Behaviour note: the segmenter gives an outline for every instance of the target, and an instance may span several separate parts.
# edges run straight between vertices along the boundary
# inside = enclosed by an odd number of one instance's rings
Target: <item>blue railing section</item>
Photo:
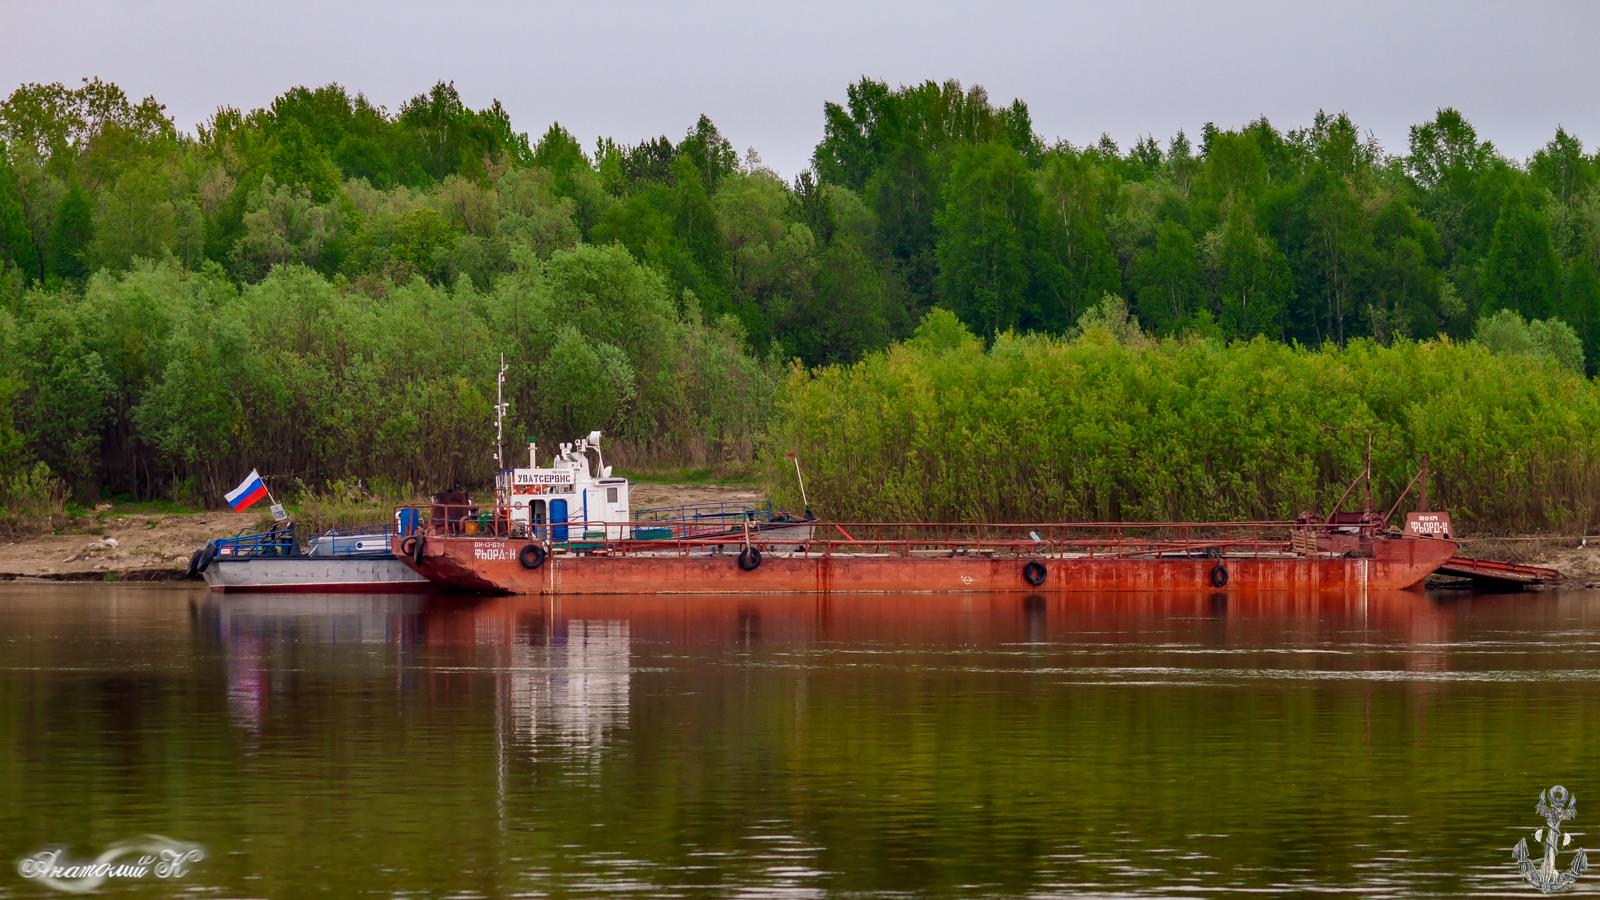
[[[211,542],[214,559],[281,558],[303,556],[326,557],[381,557],[391,555],[389,540],[395,529],[386,523],[348,528],[331,529],[311,538],[303,550],[297,542],[295,526],[290,525],[265,531],[245,532],[232,537],[215,539]]]
[[[420,530],[428,534],[492,537],[529,534],[540,540],[588,542],[605,536],[609,528],[614,541],[621,531],[636,540],[690,539],[742,534],[747,528],[751,531],[809,521],[777,510],[768,501],[755,506],[733,503],[689,504],[635,510],[627,522],[577,519],[560,516],[558,509],[552,511],[551,519],[539,518],[525,525],[519,522],[514,530],[505,518],[497,518],[492,510],[472,503],[450,504],[433,504],[428,507],[402,507],[397,510],[397,521],[411,524],[402,534]]]
[[[214,539],[212,545],[214,557],[222,559],[237,558],[291,557],[298,554],[294,527],[290,525],[262,532],[243,532],[235,537]]]

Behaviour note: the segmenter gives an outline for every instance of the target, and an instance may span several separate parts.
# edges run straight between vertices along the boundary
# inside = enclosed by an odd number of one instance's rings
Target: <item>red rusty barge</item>
[[[960,532],[948,526],[817,524],[813,539],[780,541],[759,536],[733,553],[726,538],[671,540],[592,540],[559,545],[518,536],[421,534],[405,549],[397,539],[396,550],[420,575],[443,585],[475,591],[530,594],[926,592],[1231,591],[1413,590],[1456,553],[1456,543],[1447,539],[1367,532],[1351,534],[1298,523],[1252,523],[1147,525],[1017,525],[973,527]]]
[[[555,469],[506,469],[497,481],[497,497],[492,510],[436,502],[416,530],[394,536],[395,554],[433,583],[466,590],[518,594],[803,593],[1012,592],[1045,594],[1088,591],[1209,592],[1414,590],[1457,552],[1446,513],[1410,513],[1402,530],[1387,525],[1400,503],[1383,515],[1370,509],[1370,468],[1351,485],[1331,515],[1270,522],[963,524],[939,523],[835,523],[795,517],[744,517],[730,527],[697,530],[690,520],[644,523],[628,518],[625,505],[600,505],[610,514],[563,520],[558,527],[549,515],[552,494],[512,494],[522,483],[559,486],[578,493],[617,486],[605,468],[592,480],[582,442],[564,446]],[[1340,513],[1337,509],[1364,478],[1368,486],[1365,512]],[[1420,506],[1426,510],[1426,462],[1411,485],[1421,483]],[[402,514],[416,522],[421,510]]]

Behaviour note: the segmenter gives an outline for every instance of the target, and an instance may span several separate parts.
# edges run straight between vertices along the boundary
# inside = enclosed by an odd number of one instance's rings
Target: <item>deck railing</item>
[[[311,538],[307,545],[307,554],[318,557],[383,556],[390,552],[390,539],[396,530],[394,525],[385,523],[353,527],[329,529]]]
[[[416,512],[422,533],[449,536],[524,537],[563,541],[581,538],[620,540],[683,540],[714,536],[740,530],[747,526],[761,528],[780,523],[799,520],[774,511],[769,503],[756,507],[724,503],[662,507],[639,510],[632,519],[621,521],[573,519],[558,521],[513,522],[491,505],[473,504],[435,504],[401,507]]]
[[[769,552],[815,555],[863,554],[911,556],[978,554],[1001,556],[1076,555],[1099,557],[1164,555],[1203,556],[1238,552],[1327,553],[1362,553],[1362,545],[1380,532],[1376,527],[1309,521],[1003,523],[919,523],[806,521],[774,515],[721,520],[671,519],[615,521],[575,520],[559,523],[535,523],[532,530],[493,517],[473,519],[466,512],[482,514],[477,507],[434,506],[445,527],[430,519],[423,526],[425,535],[523,539],[548,543],[554,550],[622,555],[644,553],[735,551],[747,546]]]
[[[212,541],[212,553],[219,558],[252,558],[293,556],[298,552],[294,527],[290,525],[259,532],[247,532],[228,538],[220,538]]]
[[[751,506],[731,503],[693,504],[647,508],[635,511],[632,521],[640,525],[677,523],[716,523],[734,525],[747,521],[754,522],[770,521],[774,515],[772,505],[770,501],[758,506]]]
[[[310,538],[306,550],[317,557],[380,556],[390,553],[389,540],[395,529],[391,524],[375,524],[366,526],[330,529]],[[297,556],[301,553],[294,526],[290,524],[263,531],[248,531],[231,537],[212,540],[214,556],[222,559],[277,558]]]

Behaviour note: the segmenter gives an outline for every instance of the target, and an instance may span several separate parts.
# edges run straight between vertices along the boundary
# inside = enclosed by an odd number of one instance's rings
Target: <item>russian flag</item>
[[[235,511],[243,511],[268,495],[264,482],[258,472],[253,469],[247,478],[233,490],[226,494],[226,499],[231,508]]]

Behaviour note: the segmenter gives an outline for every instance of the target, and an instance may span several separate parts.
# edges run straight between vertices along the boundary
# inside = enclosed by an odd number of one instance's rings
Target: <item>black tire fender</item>
[[[405,556],[412,556],[415,552],[418,538],[414,536],[408,536],[401,542],[400,547],[401,554]]]
[[[540,568],[545,561],[547,554],[543,547],[535,543],[528,543],[518,553],[518,561],[524,568],[532,570]]]
[[[415,539],[410,555],[415,564],[420,565],[423,559],[426,540],[424,536],[418,535]]]
[[[1230,574],[1225,563],[1219,562],[1210,570],[1209,577],[1210,581],[1213,586],[1219,588],[1225,587],[1229,583]]]
[[[1022,567],[1022,577],[1031,586],[1038,587],[1045,582],[1047,575],[1047,570],[1043,563],[1036,560],[1031,560]]]
[[[209,542],[202,547],[198,553],[195,569],[197,575],[203,573],[208,567],[215,557],[215,545]]]
[[[191,579],[197,578],[200,574],[198,566],[201,555],[203,550],[197,548],[190,557],[186,570],[185,577]]]
[[[740,551],[738,558],[738,564],[741,570],[746,571],[752,571],[758,568],[762,562],[762,555],[759,549],[753,547],[749,547]]]

